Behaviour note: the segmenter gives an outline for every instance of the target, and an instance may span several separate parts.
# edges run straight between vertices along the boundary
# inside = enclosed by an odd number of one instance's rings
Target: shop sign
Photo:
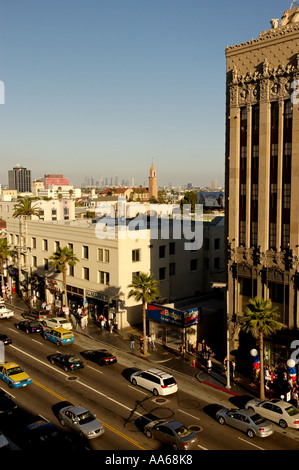
[[[87,290],[86,291],[86,297],[95,298],[93,299],[101,300],[107,302],[108,300],[108,296],[99,292],[95,292]]]
[[[177,326],[182,328],[190,326],[198,323],[198,307],[187,311],[183,311],[168,307],[166,307],[156,304],[149,304],[147,310],[147,317],[150,319]]]

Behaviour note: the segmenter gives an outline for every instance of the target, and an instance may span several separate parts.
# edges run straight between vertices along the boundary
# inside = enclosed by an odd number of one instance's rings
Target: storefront
[[[109,310],[109,297],[103,293],[94,291],[86,290],[85,294],[86,298],[86,305],[88,312],[89,315],[96,320],[98,319],[100,315],[104,315],[107,319],[108,318]]]
[[[59,308],[63,307],[62,302],[62,297],[63,293],[58,284],[56,280],[52,279],[46,279],[45,284],[46,298],[46,302],[54,305]]]
[[[181,345],[184,344],[186,352],[192,347],[196,347],[197,341],[197,328],[199,315],[198,308],[190,309],[192,310],[183,311],[157,304],[149,304],[147,310],[147,318],[149,321],[149,333],[156,335],[156,341],[160,342],[178,351]]]
[[[78,307],[82,307],[84,302],[84,290],[73,286],[67,285],[67,289],[68,305],[71,311],[77,311]]]

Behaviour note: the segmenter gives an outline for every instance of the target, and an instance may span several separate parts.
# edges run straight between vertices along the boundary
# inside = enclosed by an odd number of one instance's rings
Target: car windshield
[[[295,407],[291,405],[292,406],[290,406],[287,408],[285,410],[289,416],[293,416],[299,413],[299,412]]]
[[[188,430],[185,426],[180,426],[182,427],[177,428],[175,431],[181,439],[182,438],[189,436],[191,433],[192,432]]]
[[[85,424],[90,422],[94,420],[95,418],[93,414],[91,412],[87,411],[77,416],[78,423],[81,424]]]
[[[65,324],[69,322],[68,321],[63,319],[59,319],[59,323],[61,324]]]
[[[64,338],[68,338],[73,337],[73,334],[71,333],[63,333],[62,336]]]
[[[7,374],[9,376],[14,375],[20,373],[24,372],[23,371],[23,369],[19,366],[15,367],[10,369],[8,369]]]
[[[38,327],[41,325],[37,322],[30,322],[30,326],[33,327]]]
[[[255,415],[251,416],[252,421],[256,424],[259,425],[266,421],[265,418],[258,414],[253,414]]]

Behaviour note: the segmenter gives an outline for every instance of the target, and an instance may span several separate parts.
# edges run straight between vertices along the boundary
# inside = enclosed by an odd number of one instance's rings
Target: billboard
[[[190,309],[192,310],[183,311],[169,307],[166,307],[162,305],[154,304],[149,304],[147,310],[147,318],[176,326],[181,328],[188,327],[195,324],[198,324],[199,315],[198,308]]]

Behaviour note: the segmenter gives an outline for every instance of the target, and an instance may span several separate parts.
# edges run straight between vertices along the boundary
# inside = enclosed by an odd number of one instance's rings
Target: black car
[[[97,350],[87,350],[81,353],[84,358],[88,360],[92,361],[100,365],[109,365],[113,364],[117,362],[117,358],[113,355],[109,353],[106,349],[101,349]]]
[[[4,390],[0,389],[0,417],[1,415],[5,415],[12,414],[17,408],[17,406],[11,398]]]
[[[51,355],[49,359],[51,363],[57,365],[61,367],[66,371],[70,371],[80,369],[84,367],[84,362],[81,361],[77,356],[70,354],[64,354],[56,353],[58,354]]]
[[[74,448],[74,444],[69,436],[64,433],[54,424],[41,419],[29,425],[28,425],[25,431],[25,443],[26,447],[37,449],[41,449],[66,450],[70,450]]]
[[[42,333],[43,331],[43,327],[38,321],[32,320],[25,320],[15,324],[16,328],[24,331],[28,334],[29,333]]]
[[[12,339],[8,337],[8,336],[4,334],[0,334],[0,345],[2,342],[5,346],[11,344],[12,344]]]

